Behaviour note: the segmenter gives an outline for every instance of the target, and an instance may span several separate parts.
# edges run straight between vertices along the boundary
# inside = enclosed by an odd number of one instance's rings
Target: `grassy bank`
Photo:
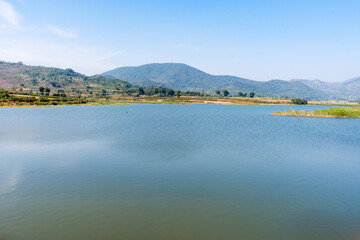
[[[333,118],[360,118],[360,107],[349,107],[347,108],[333,108],[321,110],[309,111],[284,111],[272,113],[274,115],[290,116],[303,117],[312,117]]]
[[[211,96],[150,96],[144,95],[134,96],[130,95],[114,94],[103,97],[96,97],[88,95],[80,95],[82,94],[75,95],[57,94],[50,95],[29,93],[20,91],[13,91],[2,89],[0,89],[0,107],[27,107],[50,106],[63,106],[86,105],[112,105],[135,104],[213,104],[236,105],[260,105],[271,104],[275,105],[287,104],[285,105],[291,104],[291,99],[277,99],[262,97],[256,97],[252,98],[248,97],[237,97]],[[340,104],[349,106],[353,106],[357,103],[343,102],[309,102],[309,104],[318,105],[331,105]]]
[[[149,104],[213,104],[236,105],[249,105],[270,104],[289,104],[289,100],[274,99],[268,98],[254,98],[232,97],[196,97],[192,96],[170,97],[144,96],[138,97],[124,96],[116,97],[107,100],[113,104],[120,103],[127,103],[132,104],[130,103]]]
[[[239,105],[277,104],[289,104],[290,100],[284,99],[260,98],[232,97],[204,96],[167,96],[132,96],[117,94],[103,98],[105,97],[77,96],[51,96],[4,90],[0,90],[0,107],[28,107],[47,106],[92,105],[111,105],[134,104],[216,104]]]

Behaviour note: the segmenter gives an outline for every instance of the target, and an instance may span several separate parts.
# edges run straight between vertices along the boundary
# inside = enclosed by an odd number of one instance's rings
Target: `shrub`
[[[307,105],[308,103],[308,101],[303,99],[297,98],[296,99],[292,99],[291,102],[292,104],[303,105]]]

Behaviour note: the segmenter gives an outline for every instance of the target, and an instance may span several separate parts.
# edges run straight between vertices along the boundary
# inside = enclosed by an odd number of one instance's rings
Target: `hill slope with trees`
[[[236,95],[240,92],[256,92],[257,96],[261,96],[281,98],[287,97],[290,98],[325,99],[326,95],[321,91],[314,89],[301,82],[291,82],[278,80],[274,80],[266,82],[255,81],[228,75],[219,76],[211,75],[190,66],[184,64],[168,63],[163,64],[149,64],[137,67],[123,67],[101,74],[105,76],[120,78],[134,84],[145,87],[154,85],[177,89],[184,91],[188,90],[193,91],[204,91],[208,93],[213,93],[217,90],[228,90],[232,95]]]
[[[240,92],[255,92],[258,96],[262,96],[278,98],[302,98],[314,100],[356,100],[360,99],[360,78],[347,81],[343,83],[331,83],[321,82],[320,85],[312,81],[306,80],[294,80],[290,81],[274,80],[262,82],[227,75],[217,76],[209,74],[185,64],[171,63],[160,64],[156,63],[144,65],[137,67],[121,67],[104,73],[101,75],[112,77],[119,78],[134,84],[145,87],[150,86],[161,86],[175,89],[179,89],[183,91],[204,91],[207,93],[213,93],[217,90],[228,90],[232,95],[236,95]]]
[[[143,88],[119,79],[106,77],[101,75],[87,76],[76,72],[71,69],[62,69],[49,67],[24,65],[21,62],[17,63],[12,63],[0,61],[0,88],[31,93],[41,92],[47,95],[56,95],[61,94],[74,95],[76,96],[80,94],[98,97],[102,97],[106,95],[122,94],[123,95],[153,95],[157,94],[165,96],[176,94],[174,90],[161,87]]]

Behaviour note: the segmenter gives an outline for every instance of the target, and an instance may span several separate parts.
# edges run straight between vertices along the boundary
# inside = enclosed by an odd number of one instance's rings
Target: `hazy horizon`
[[[102,73],[122,66],[137,66],[153,63],[183,63],[213,75],[230,75],[260,81],[267,81],[273,79],[289,80],[294,79],[316,79],[327,82],[340,82],[360,76],[357,64],[360,51],[358,45],[360,33],[356,30],[360,21],[359,9],[360,2],[354,0],[342,1],[284,1],[279,0],[267,1],[263,0],[251,1],[162,1],[150,2],[141,0],[131,1],[62,1],[0,0],[0,58],[5,61],[17,62],[21,60],[25,64],[70,68],[87,75]]]

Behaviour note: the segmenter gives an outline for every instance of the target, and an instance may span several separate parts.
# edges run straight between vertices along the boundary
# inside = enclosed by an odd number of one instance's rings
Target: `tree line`
[[[153,86],[145,88],[132,85],[126,85],[126,84],[112,89],[101,89],[93,90],[91,86],[86,86],[85,92],[91,95],[95,94],[96,97],[108,97],[113,94],[119,94],[131,96],[151,96],[166,97],[170,97],[177,96],[175,97],[186,96],[190,96],[207,97],[212,95],[203,92],[193,91],[184,91],[169,89],[171,88]],[[39,86],[39,95],[49,96],[52,90],[47,87]],[[226,97],[231,96],[228,90],[219,91],[221,90],[216,90],[215,93],[216,96],[222,96]],[[247,93],[239,92],[237,97],[246,97],[255,98],[255,93],[253,92]],[[66,97],[65,90],[59,89],[51,96],[62,97]],[[81,96],[82,92],[75,88],[71,88],[71,93],[75,93]]]
[[[120,88],[118,92],[126,95],[138,97],[139,96],[150,96],[167,97],[196,96],[201,97],[212,96],[203,92],[191,91],[185,91],[175,90],[163,87],[156,87],[154,86],[145,88],[143,87],[133,86],[129,85],[129,87],[125,87],[126,91],[120,91]],[[51,88],[39,86],[39,94],[45,96],[50,96]],[[101,89],[96,95],[98,97],[108,98],[111,94],[111,93],[105,89]],[[291,104],[304,105],[308,104],[307,100],[297,98],[291,100]],[[231,96],[228,90],[219,91],[221,90],[216,90],[214,95],[227,97]],[[56,93],[52,94],[52,96],[57,97],[67,97],[64,89],[58,89]],[[238,92],[238,97],[245,97],[249,96],[251,98],[255,98],[255,93],[253,92],[248,93]],[[80,99],[82,92],[73,87],[70,92],[76,93]],[[87,86],[86,91],[92,94],[94,93],[88,90],[92,88]],[[115,93],[114,90],[112,93]]]
[[[230,92],[227,90],[223,90],[222,94],[220,90],[216,90],[215,93],[215,94],[219,96],[222,95],[226,97],[230,95]],[[248,93],[238,92],[238,95],[236,96],[241,97],[247,97],[248,95]],[[255,93],[254,92],[250,92],[249,95],[250,98],[254,98],[255,97]]]

